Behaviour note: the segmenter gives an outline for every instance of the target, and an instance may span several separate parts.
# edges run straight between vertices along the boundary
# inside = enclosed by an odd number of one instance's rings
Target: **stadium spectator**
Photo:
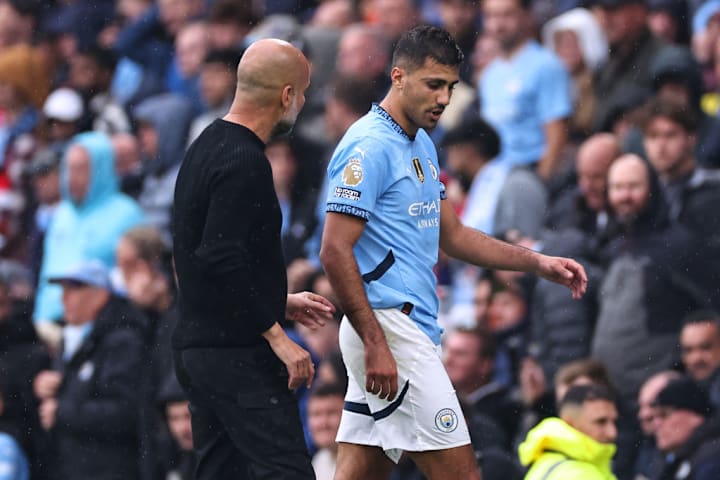
[[[55,212],[44,242],[43,259],[33,317],[39,329],[45,329],[43,334],[49,335],[48,340],[57,339],[57,331],[52,327],[53,323],[59,321],[63,315],[60,286],[48,284],[49,278],[62,274],[71,266],[84,260],[97,259],[109,268],[115,264],[115,247],[121,235],[130,228],[144,222],[144,217],[140,208],[133,200],[118,191],[117,178],[114,171],[114,159],[110,139],[103,133],[84,133],[75,137],[68,149],[61,167],[61,191],[62,201]]]
[[[543,44],[550,50],[557,54],[564,64],[571,77],[573,112],[568,124],[571,140],[577,140],[585,138],[591,132],[596,100],[594,95],[593,80],[592,76],[595,69],[607,59],[607,42],[598,22],[591,12],[585,9],[577,8],[562,14],[549,21],[542,29]]]
[[[617,428],[615,424],[618,416],[613,394],[606,388],[594,385],[571,387],[559,404],[559,418],[548,418],[528,433],[526,440],[519,446],[519,453],[522,464],[530,467],[525,480],[558,480],[572,478],[581,478],[585,480],[604,480],[615,479],[610,468],[610,461],[616,449],[614,443],[617,436]]]
[[[658,449],[666,454],[663,471],[653,480],[668,480],[680,477],[696,480],[710,480],[720,476],[720,431],[719,416],[712,417],[713,410],[704,391],[690,379],[686,378],[672,381],[658,393],[655,403],[657,409],[655,433]]]
[[[507,387],[493,380],[496,352],[495,338],[488,331],[481,329],[457,329],[448,332],[443,341],[443,362],[452,383],[464,407],[473,444],[482,447],[496,446],[508,450],[515,436],[519,419],[520,405],[513,400]]]
[[[170,213],[173,200],[174,187],[176,179],[186,148],[188,132],[193,115],[191,101],[181,96],[169,92],[143,100],[133,111],[133,116],[137,126],[137,133],[141,153],[143,184],[137,200],[147,217],[149,224],[160,229],[169,243],[170,239]]]
[[[175,446],[175,451],[168,460],[165,470],[168,480],[191,480],[195,478],[196,459],[193,450],[193,444],[191,418],[191,414],[187,397],[172,371],[159,389],[157,402]]]
[[[125,300],[112,294],[108,271],[101,261],[87,260],[73,266],[57,276],[50,277],[49,281],[61,285],[67,325],[64,330],[61,354],[56,360],[54,369],[40,372],[34,380],[34,391],[40,401],[39,414],[42,427],[52,435],[48,443],[51,468],[47,472],[51,478],[137,479],[139,470],[139,436],[141,400],[140,390],[146,361],[145,350],[146,325],[141,315]]]
[[[62,87],[52,92],[45,101],[43,107],[42,112],[48,128],[48,134],[49,148],[59,155],[63,154],[72,137],[82,132],[81,120],[84,114],[84,107],[82,98],[78,92],[70,88]]]
[[[634,473],[638,477],[645,479],[657,478],[664,462],[663,455],[657,448],[655,437],[657,408],[655,404],[658,393],[665,388],[669,382],[682,377],[681,373],[675,370],[666,370],[655,374],[645,380],[638,393],[638,420],[642,433],[642,437],[637,456]]]
[[[337,456],[337,444],[335,440],[344,404],[345,389],[339,384],[325,384],[318,386],[311,391],[307,406],[308,414],[308,423],[311,437],[317,450],[312,460],[313,467],[317,480],[332,480],[334,475]]]
[[[221,117],[228,111],[235,88],[236,78],[236,69],[242,52],[234,49],[208,51],[200,70],[200,83],[199,88],[202,101],[207,110],[192,120],[188,137],[188,145],[194,141],[205,128],[217,118]]]
[[[245,37],[259,21],[261,17],[257,14],[255,3],[250,0],[217,0],[212,3],[207,15],[208,29],[208,39],[211,50],[223,50],[227,49],[242,50],[247,46]]]
[[[572,228],[591,234],[603,229],[607,224],[608,217],[607,194],[607,173],[613,161],[621,155],[621,147],[617,137],[608,133],[594,134],[581,144],[577,154],[575,168],[577,179],[577,184],[561,195],[553,202],[547,215],[546,222],[547,227],[551,229],[559,229]]]
[[[204,108],[200,92],[200,74],[203,63],[208,51],[208,25],[202,21],[195,21],[183,25],[175,39],[175,56],[168,72],[167,82],[169,91],[182,96],[191,101],[195,113],[203,112]]]
[[[6,188],[17,181],[13,172],[13,162],[21,166],[28,161],[36,145],[34,131],[39,122],[39,112],[49,92],[50,82],[50,74],[48,62],[41,51],[26,45],[21,44],[0,50],[0,110],[2,114],[0,120],[0,187]]]
[[[692,313],[685,317],[683,326],[680,335],[680,345],[683,365],[688,375],[702,386],[708,394],[711,404],[716,408],[720,407],[720,317],[716,312],[708,310],[700,310]]]
[[[32,224],[29,230],[27,264],[30,269],[35,285],[38,280],[42,263],[44,239],[56,210],[61,201],[60,182],[60,164],[61,156],[58,152],[48,149],[44,149],[37,152],[29,166],[27,172],[30,176],[34,198],[37,203]]]
[[[711,286],[702,281],[707,275],[707,265],[701,265],[696,256],[692,237],[687,230],[670,223],[667,206],[661,193],[658,179],[647,162],[630,153],[617,159],[610,168],[608,176],[608,193],[612,216],[604,235],[601,257],[607,272],[600,288],[599,311],[592,346],[592,356],[606,364],[614,384],[627,405],[633,405],[642,382],[651,375],[677,364],[679,357],[677,341],[682,319],[686,313],[704,306],[707,299],[704,290]]]
[[[528,0],[484,0],[482,4],[484,27],[487,33],[498,40],[501,54],[487,66],[483,73],[478,87],[482,116],[497,129],[502,141],[502,160],[512,165],[537,165],[537,173],[547,182],[560,167],[561,153],[567,141],[566,119],[571,115],[570,78],[564,66],[554,54],[539,45],[531,36],[532,26]]]
[[[33,38],[33,33],[38,27],[37,10],[32,2],[20,0],[3,0],[0,4],[0,53],[11,47],[18,45],[31,45]]]
[[[496,131],[485,121],[479,119],[459,126],[445,134],[442,141],[446,158],[446,168],[460,183],[462,189],[467,195],[460,219],[466,225],[492,235],[502,235],[511,230],[516,230],[523,235],[535,238],[539,235],[543,215],[547,207],[547,193],[544,185],[534,172],[520,166],[513,166],[501,161],[500,139]],[[459,261],[450,262],[453,276],[452,300],[454,308],[461,309],[472,303],[473,291],[482,269]]]
[[[627,92],[628,88],[638,89],[642,92],[651,92],[653,80],[650,70],[650,65],[654,59],[665,47],[661,40],[654,37],[647,26],[648,10],[645,0],[596,0],[592,3],[602,12],[599,17],[609,45],[609,55],[607,61],[601,65],[595,73],[594,83],[596,97],[598,102],[593,121],[593,130],[598,131],[608,124],[613,110]]]
[[[678,103],[658,99],[648,105],[643,125],[643,142],[647,157],[659,175],[664,194],[668,201],[670,210],[670,218],[679,222],[703,241],[698,247],[697,254],[706,256],[712,267],[711,278],[706,286],[708,296],[707,303],[720,309],[720,227],[720,215],[714,207],[720,200],[720,171],[700,167],[695,155],[698,130],[697,118],[691,110]]]
[[[111,50],[92,46],[80,50],[71,57],[69,61],[70,66],[68,84],[82,93],[85,113],[81,127],[85,130],[92,130],[102,132],[111,135],[130,131],[130,120],[124,109],[111,93],[112,80],[115,74],[117,66],[117,60]]]

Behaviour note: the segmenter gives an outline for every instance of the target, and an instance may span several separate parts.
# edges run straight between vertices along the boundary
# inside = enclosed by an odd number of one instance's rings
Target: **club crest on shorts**
[[[435,424],[438,429],[444,433],[448,433],[452,432],[457,428],[458,424],[458,418],[456,413],[452,409],[446,408],[441,410],[436,414],[435,419]]]
[[[347,164],[344,169],[342,175],[342,180],[345,185],[350,186],[357,186],[362,182],[363,178],[363,170],[362,166],[361,159],[357,157],[354,157],[349,159]]]
[[[419,158],[416,157],[412,159],[412,162],[417,176],[421,183],[424,183],[425,177],[421,162]]]

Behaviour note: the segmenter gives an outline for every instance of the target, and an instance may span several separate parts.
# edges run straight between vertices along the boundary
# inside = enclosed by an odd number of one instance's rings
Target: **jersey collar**
[[[372,103],[371,111],[379,115],[389,122],[392,129],[410,141],[414,141],[414,137],[412,137],[394,120],[390,114],[377,103]]]

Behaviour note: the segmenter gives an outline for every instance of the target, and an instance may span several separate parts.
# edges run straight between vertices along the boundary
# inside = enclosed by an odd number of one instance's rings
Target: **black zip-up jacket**
[[[64,376],[56,396],[58,403],[55,425],[51,432],[50,447],[54,453],[55,467],[52,474],[57,478],[70,479],[135,479],[138,475],[138,444],[141,404],[144,397],[140,393],[143,383],[143,376],[147,374],[147,333],[145,320],[141,313],[123,299],[112,296],[99,313],[91,331],[71,358],[65,361],[58,359],[58,368]]]

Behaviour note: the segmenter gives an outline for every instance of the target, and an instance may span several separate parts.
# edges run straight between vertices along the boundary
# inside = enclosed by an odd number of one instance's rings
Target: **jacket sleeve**
[[[110,332],[98,347],[99,354],[91,358],[95,369],[100,370],[93,373],[95,388],[94,392],[81,398],[59,395],[56,422],[56,428],[68,430],[88,435],[92,434],[105,437],[124,437],[137,435],[139,404],[139,393],[145,357],[142,333],[137,329],[128,328]],[[71,382],[81,381],[74,377]],[[70,374],[79,375],[75,372]]]
[[[172,58],[173,48],[170,42],[161,41],[158,34],[163,31],[159,18],[159,11],[157,6],[153,6],[142,16],[138,20],[121,30],[114,46],[116,53],[120,56],[125,56],[138,63],[149,70],[162,75],[166,72]]]

